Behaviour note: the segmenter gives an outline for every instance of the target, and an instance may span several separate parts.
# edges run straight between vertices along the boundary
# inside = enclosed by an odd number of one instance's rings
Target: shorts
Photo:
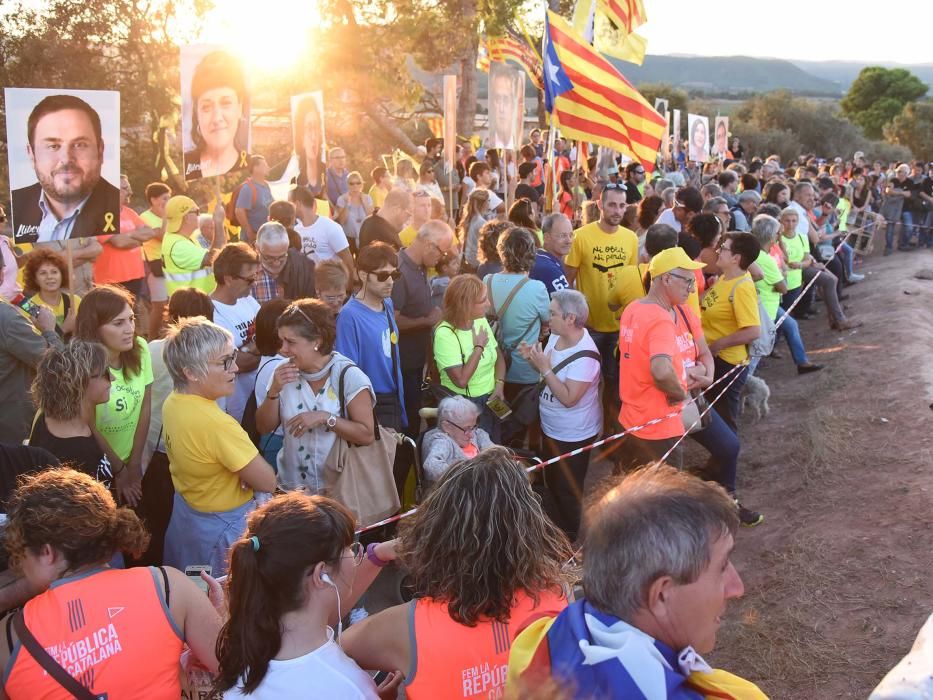
[[[157,277],[150,272],[147,275],[147,283],[151,302],[160,302],[164,303],[168,300],[168,296],[164,277]]]

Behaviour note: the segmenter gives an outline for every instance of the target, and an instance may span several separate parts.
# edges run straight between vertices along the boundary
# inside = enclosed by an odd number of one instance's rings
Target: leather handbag
[[[393,468],[398,442],[396,433],[380,425],[374,409],[373,414],[374,441],[369,445],[357,445],[350,443],[338,435],[324,465],[325,494],[343,504],[355,514],[359,527],[366,527],[397,513],[402,505],[394,479]],[[340,405],[340,416],[346,419],[345,380],[346,372],[355,365],[348,364],[340,372],[338,383],[338,394]]]

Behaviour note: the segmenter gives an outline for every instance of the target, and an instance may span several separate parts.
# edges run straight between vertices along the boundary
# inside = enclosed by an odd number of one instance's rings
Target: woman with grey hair
[[[220,409],[216,401],[233,393],[236,374],[236,352],[230,332],[202,317],[184,318],[168,329],[163,354],[166,367],[173,380],[174,390],[165,401],[163,408],[163,429],[175,494],[171,518],[165,537],[164,563],[182,570],[189,565],[210,564],[214,577],[226,573],[228,550],[245,529],[247,516],[257,506],[253,491],[271,493],[276,487],[275,474],[237,421]]]
[[[540,396],[539,408],[542,436],[541,453],[549,459],[591,443],[598,438],[603,424],[602,404],[599,398],[600,356],[597,347],[585,327],[588,316],[588,306],[585,296],[577,290],[558,290],[552,295],[549,307],[550,337],[543,351],[540,344],[522,343],[518,350],[529,364],[541,374],[544,384]],[[554,497],[557,512],[554,517],[571,540],[576,539],[579,530],[584,480],[589,462],[589,451],[551,465],[545,475],[547,484]]]
[[[758,240],[761,250],[756,261],[762,273],[762,278],[755,282],[762,305],[773,321],[781,323],[777,331],[785,338],[800,375],[820,370],[823,366],[812,363],[808,360],[796,320],[785,312],[780,304],[782,295],[788,291],[785,275],[774,258],[769,252],[776,243],[782,224],[771,216],[761,214],[752,219],[751,232]],[[749,374],[753,373],[760,359],[756,357],[751,360]]]
[[[499,321],[501,351],[506,362],[505,393],[506,402],[513,400],[524,387],[538,383],[539,374],[516,349],[523,343],[535,344],[547,326],[549,298],[547,289],[541,281],[529,278],[529,273],[534,265],[537,248],[536,236],[529,230],[520,226],[505,232],[500,236],[497,247],[503,266],[503,272],[489,275],[484,279],[492,313]],[[514,421],[507,421],[502,434],[503,444],[509,444],[512,437],[524,432],[525,427]]]
[[[437,417],[437,427],[427,432],[422,442],[423,468],[427,483],[436,482],[454,463],[475,457],[478,453],[494,444],[487,432],[478,426],[480,410],[474,403],[461,396],[452,396],[442,400],[438,406]]]

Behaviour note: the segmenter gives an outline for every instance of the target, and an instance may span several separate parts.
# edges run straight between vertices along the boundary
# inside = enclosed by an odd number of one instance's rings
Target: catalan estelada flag
[[[603,13],[614,25],[626,35],[646,22],[646,14],[641,0],[597,0],[597,9]]]
[[[507,30],[506,35],[499,37],[491,37],[486,41],[489,58],[494,61],[512,61],[518,64],[526,71],[536,88],[543,89],[542,63],[540,56],[534,47],[530,46],[526,40],[511,30]]]
[[[564,136],[609,147],[641,163],[648,172],[653,171],[657,154],[666,125],[665,120],[611,63],[580,37],[566,21],[551,11],[547,11],[543,51],[545,104]]]

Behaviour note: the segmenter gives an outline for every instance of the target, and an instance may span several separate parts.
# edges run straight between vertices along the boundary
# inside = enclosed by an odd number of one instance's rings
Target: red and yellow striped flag
[[[641,0],[597,0],[597,9],[603,13],[623,35],[627,35],[646,22],[646,14]]]
[[[491,60],[500,62],[513,61],[522,67],[529,76],[531,80],[538,89],[543,89],[542,68],[541,59],[537,52],[521,37],[509,30],[505,36],[499,37],[492,37],[487,40],[488,53]]]
[[[548,10],[545,34],[544,67],[546,104],[564,136],[609,147],[640,162],[648,172],[654,170],[656,157],[666,125],[665,120],[614,66],[579,36],[565,20]]]

